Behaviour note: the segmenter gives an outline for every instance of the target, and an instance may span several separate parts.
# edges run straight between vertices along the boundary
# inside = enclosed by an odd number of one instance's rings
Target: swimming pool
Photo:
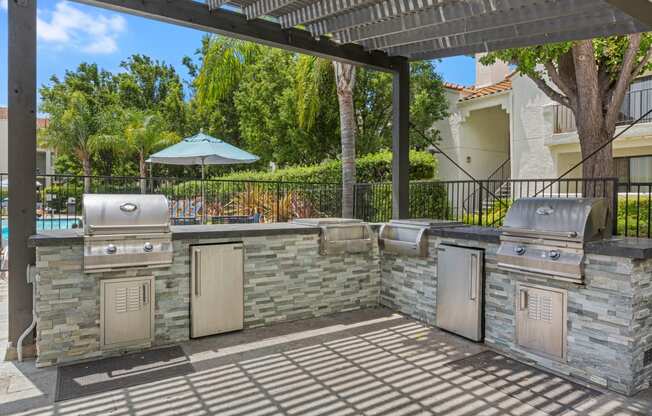
[[[76,218],[48,218],[46,219],[38,219],[36,223],[37,227],[37,231],[46,230],[50,230],[67,229],[72,228],[75,224],[79,225],[80,220]],[[7,219],[3,218],[1,222],[1,227],[2,241],[3,246],[7,244],[8,238],[9,236],[8,223]]]

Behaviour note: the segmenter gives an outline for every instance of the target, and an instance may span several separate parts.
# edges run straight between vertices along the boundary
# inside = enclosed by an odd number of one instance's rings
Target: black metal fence
[[[139,193],[143,191],[164,194],[170,201],[170,216],[174,224],[195,224],[201,222],[204,213],[208,223],[282,222],[295,218],[341,216],[341,184],[251,181],[206,180],[162,177],[149,178],[96,176],[84,177],[69,175],[37,175],[37,230],[72,228],[80,225],[82,195],[87,190],[93,193]],[[652,183],[623,183],[614,178],[598,179],[565,179],[558,181],[551,179],[507,180],[502,178],[479,181],[416,181],[410,183],[409,214],[411,218],[435,218],[459,221],[468,224],[489,227],[499,227],[512,201],[522,197],[608,197],[612,206],[614,231],[621,236],[651,237]],[[392,218],[392,195],[390,183],[360,183],[355,187],[355,217],[371,222],[386,222]],[[8,234],[7,216],[9,180],[7,174],[0,174],[0,244],[5,245]]]
[[[652,237],[652,183],[623,183],[614,178],[602,179],[575,179],[483,180],[478,183],[471,181],[411,182],[410,187],[409,210],[410,218],[435,218],[451,220],[484,227],[500,227],[507,211],[514,200],[524,197],[561,198],[582,197],[580,196],[608,198],[611,206],[613,231],[615,235],[646,238]],[[367,221],[382,222],[390,220],[392,203],[391,184],[380,183],[378,184],[358,184],[356,188],[356,217]]]

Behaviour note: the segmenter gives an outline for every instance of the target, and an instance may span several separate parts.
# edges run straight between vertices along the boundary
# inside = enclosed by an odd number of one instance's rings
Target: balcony
[[[626,94],[620,114],[619,113],[618,125],[622,125],[631,123],[639,118],[652,108],[652,88],[639,89],[642,83],[649,84],[651,80],[647,79],[633,84],[630,91]],[[577,130],[575,116],[569,108],[561,105],[554,105],[554,134],[575,132]],[[648,115],[640,122],[647,123],[652,122],[652,115]]]

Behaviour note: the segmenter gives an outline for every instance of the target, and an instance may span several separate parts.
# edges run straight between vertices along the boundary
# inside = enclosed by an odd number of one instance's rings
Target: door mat
[[[55,400],[60,401],[85,396],[162,380],[167,378],[186,375],[195,371],[180,346],[166,348],[108,358],[95,361],[58,367]]]
[[[586,400],[600,396],[601,392],[570,381],[558,376],[524,364],[517,361],[491,351],[485,351],[475,355],[452,362],[447,365],[460,373],[480,382],[552,416],[556,416],[565,413]]]

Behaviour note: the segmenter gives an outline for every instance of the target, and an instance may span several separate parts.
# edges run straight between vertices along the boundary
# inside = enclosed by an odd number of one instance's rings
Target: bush
[[[279,169],[273,172],[249,171],[242,171],[215,178],[223,180],[244,180],[296,182],[309,183],[341,183],[341,160],[330,160],[317,165],[291,167]],[[369,154],[356,159],[357,183],[371,182],[384,182],[391,181],[392,161],[392,154],[389,150],[377,153]],[[430,153],[422,151],[410,151],[410,180],[424,180],[433,179],[437,172],[437,161]]]
[[[648,232],[649,221],[651,212],[650,211],[652,201],[649,196],[642,196],[638,197],[634,196],[627,198],[620,196],[618,200],[617,233],[617,235],[640,237],[649,237]]]

